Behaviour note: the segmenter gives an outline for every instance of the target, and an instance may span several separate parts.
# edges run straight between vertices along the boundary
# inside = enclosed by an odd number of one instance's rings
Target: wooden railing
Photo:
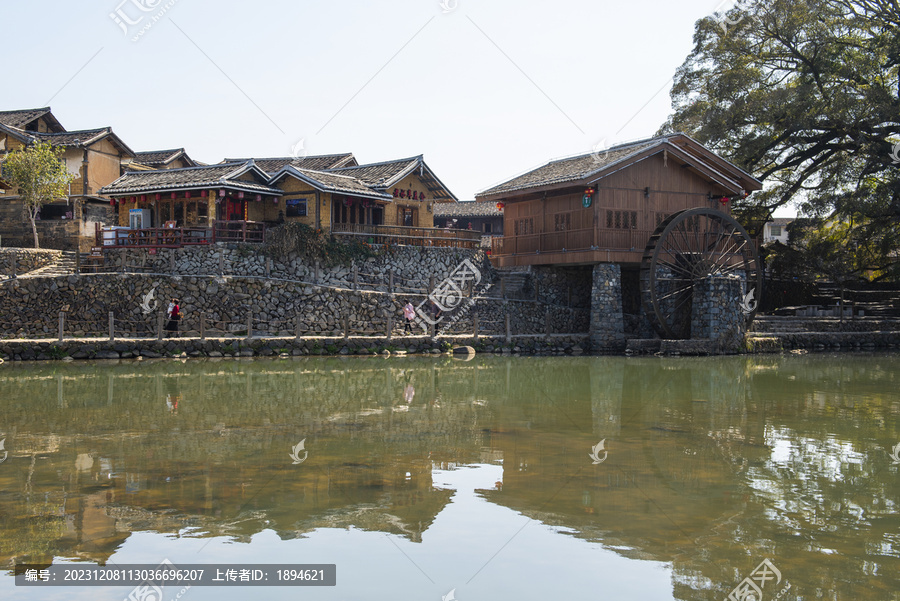
[[[565,251],[569,252],[595,249],[606,250],[643,250],[652,233],[648,231],[633,229],[605,229],[586,228],[513,236],[493,237],[491,256],[503,256]]]
[[[354,224],[332,224],[331,231],[334,235],[342,237],[354,237],[372,245],[394,244],[417,246],[451,247],[456,248],[477,248],[481,240],[481,232],[469,230],[396,226],[370,225]]]
[[[106,249],[118,247],[150,248],[180,247],[194,245],[206,245],[216,242],[234,242],[263,243],[265,239],[265,224],[260,222],[234,221],[215,221],[211,227],[175,227],[128,229],[101,229],[98,223],[96,231],[96,246]]]

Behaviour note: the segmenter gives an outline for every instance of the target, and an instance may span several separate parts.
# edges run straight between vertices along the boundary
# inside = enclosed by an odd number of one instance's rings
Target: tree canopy
[[[777,208],[795,202],[805,215],[847,217],[884,237],[884,228],[896,229],[900,212],[900,166],[895,161],[900,149],[900,7],[897,0],[778,0],[740,3],[724,14],[711,16],[696,22],[693,50],[676,73],[672,96],[674,112],[661,131],[684,131],[765,182],[764,190],[734,204],[737,217],[756,230]]]
[[[61,150],[53,147],[48,143],[38,141],[22,150],[11,151],[3,160],[3,171],[5,179],[18,188],[18,193],[31,224],[35,248],[39,248],[36,220],[42,205],[53,200],[67,198],[68,188],[73,178],[60,158]]]

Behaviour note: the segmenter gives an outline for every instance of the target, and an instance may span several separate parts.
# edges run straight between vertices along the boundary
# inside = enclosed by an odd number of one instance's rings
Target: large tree
[[[38,141],[22,149],[11,152],[3,159],[3,171],[5,179],[17,188],[25,212],[30,221],[34,239],[34,247],[39,249],[39,241],[36,224],[37,217],[42,206],[46,203],[67,197],[68,187],[73,178],[60,158],[61,150],[43,142]]]
[[[676,73],[672,96],[674,112],[662,131],[684,131],[763,180],[766,188],[747,199],[736,201],[735,212],[749,227],[756,229],[779,207],[795,202],[804,214],[846,217],[856,223],[896,230],[900,211],[900,166],[894,163],[900,144],[900,35],[900,7],[897,0],[776,0],[763,2],[741,2],[727,12],[702,19],[696,25],[693,50]]]

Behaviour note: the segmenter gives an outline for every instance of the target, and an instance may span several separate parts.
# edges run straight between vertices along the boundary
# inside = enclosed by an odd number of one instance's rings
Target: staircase
[[[50,277],[74,274],[76,262],[75,251],[62,251],[62,253],[57,261],[36,270],[21,275],[18,277]]]
[[[502,267],[494,269],[500,281],[496,284],[496,292],[499,293],[501,288],[501,281],[504,294],[508,297],[514,297],[522,295],[527,284],[531,277],[531,270],[530,266],[514,266],[510,267]]]

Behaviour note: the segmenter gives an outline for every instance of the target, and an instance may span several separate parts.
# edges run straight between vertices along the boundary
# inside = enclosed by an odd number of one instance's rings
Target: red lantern
[[[239,199],[243,199],[244,197],[244,192],[238,192],[238,197]]]
[[[505,203],[499,202],[496,204],[498,210],[503,210],[505,206]]]
[[[595,189],[591,187],[590,187],[585,190],[584,194],[588,195],[592,195],[595,193]]]
[[[262,196],[258,194],[257,194],[255,198],[255,201],[258,202],[262,201]]]
[[[110,199],[110,204],[111,206],[115,206],[116,202],[115,199]]]
[[[159,193],[158,192],[155,196],[156,200],[160,200],[161,198],[161,194]]]
[[[172,192],[170,196],[172,200],[175,200],[177,195],[175,192]]]
[[[273,204],[278,204],[278,200],[279,200],[277,196],[273,196]]]
[[[202,190],[200,194],[202,198],[203,196],[204,198],[208,196],[208,191],[206,190]]]
[[[219,197],[225,197],[226,193],[227,192],[223,189],[220,189],[219,192]]]
[[[725,197],[724,196],[720,198],[720,203],[723,205],[727,204],[731,198]]]
[[[190,191],[186,191],[185,193],[185,197],[186,199],[190,199],[192,197],[192,193]]]

